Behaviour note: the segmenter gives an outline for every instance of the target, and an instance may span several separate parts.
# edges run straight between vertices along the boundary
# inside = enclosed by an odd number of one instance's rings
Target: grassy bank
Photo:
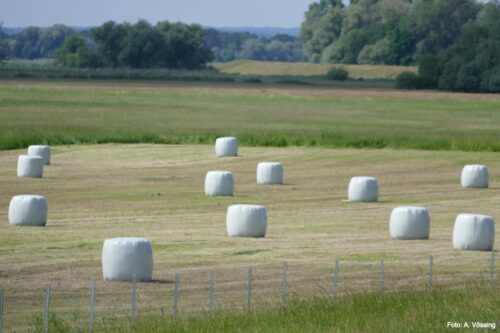
[[[365,89],[318,89],[258,84],[250,85],[185,83],[105,82],[67,82],[49,81],[31,82],[14,80],[0,82],[0,150],[24,147],[35,142],[53,144],[94,143],[212,143],[217,136],[236,135],[244,146],[299,146],[393,148],[408,148],[437,150],[500,151],[500,97],[493,95],[469,95],[463,94],[399,92],[391,90]]]
[[[457,331],[448,326],[448,322],[470,325],[465,331],[472,331],[475,323],[493,323],[499,325],[500,292],[483,289],[441,292],[430,295],[424,292],[392,294],[379,297],[373,294],[354,295],[335,303],[327,299],[313,299],[309,301],[294,302],[283,308],[272,310],[261,310],[250,314],[232,313],[218,313],[212,316],[186,317],[174,321],[168,316],[145,317],[132,324],[129,319],[106,318],[96,324],[95,332],[238,332],[436,332]],[[73,327],[71,323],[60,321],[52,317],[50,332],[85,332],[85,329]],[[37,319],[35,332],[41,330],[41,320]],[[491,331],[479,328],[473,331]]]

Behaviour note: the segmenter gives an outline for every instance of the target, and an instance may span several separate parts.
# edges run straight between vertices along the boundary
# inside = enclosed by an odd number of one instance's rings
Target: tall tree
[[[118,24],[113,21],[108,21],[98,27],[92,29],[92,35],[97,47],[97,51],[98,59],[103,67],[116,67],[120,65],[119,61],[119,57],[124,38],[126,37],[127,33],[130,28],[130,24]]]
[[[95,55],[91,53],[83,38],[79,35],[75,33],[67,36],[62,47],[57,50],[55,56],[55,60],[56,64],[66,67],[94,67],[96,63]]]

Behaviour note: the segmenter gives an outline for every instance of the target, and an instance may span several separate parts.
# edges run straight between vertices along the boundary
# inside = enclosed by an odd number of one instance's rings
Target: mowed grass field
[[[393,79],[399,74],[403,72],[417,72],[416,67],[406,66],[374,65],[360,65],[340,64],[336,65],[330,64],[299,63],[281,62],[273,62],[242,60],[239,60],[226,63],[215,64],[215,67],[224,73],[247,75],[258,75],[265,76],[272,75],[295,76],[324,76],[334,66],[341,66],[348,70],[350,78],[359,79]]]
[[[119,142],[124,143],[199,143],[212,144],[217,136],[236,135],[244,146],[294,146],[402,148],[445,150],[500,151],[500,96],[443,93],[439,92],[415,92],[375,89],[330,89],[258,84],[205,84],[108,81],[104,82],[66,81],[33,81],[0,81],[0,149],[16,149],[37,142],[56,144]]]
[[[52,284],[51,311],[77,329],[87,326],[90,278],[97,277],[96,322],[130,314],[130,283],[106,283],[102,281],[101,252],[104,239],[122,236],[140,236],[152,239],[154,256],[154,283],[138,285],[138,317],[171,313],[174,274],[179,271],[181,280],[179,310],[182,314],[206,312],[208,305],[209,272],[214,269],[216,278],[215,297],[216,307],[221,310],[244,310],[246,305],[247,265],[254,265],[254,305],[257,310],[281,303],[282,263],[288,262],[288,297],[331,296],[333,264],[337,258],[341,263],[341,275],[338,286],[339,298],[362,292],[377,292],[379,288],[379,260],[385,260],[385,292],[426,290],[428,258],[434,256],[434,287],[436,291],[488,285],[489,253],[452,250],[452,230],[456,215],[463,212],[488,214],[497,219],[500,214],[500,154],[490,152],[454,152],[411,150],[330,149],[307,147],[240,147],[240,158],[215,158],[213,145],[130,145],[107,144],[97,145],[53,146],[53,165],[46,167],[43,179],[24,179],[15,177],[17,156],[26,150],[0,151],[0,284],[5,290],[4,325],[9,329],[29,329],[33,313],[42,313],[45,285]],[[264,204],[268,209],[268,233],[265,239],[228,239],[225,228],[225,216],[228,205],[239,203]],[[426,241],[394,241],[389,238],[388,223],[392,207],[409,204],[428,206],[431,216],[431,239]],[[7,219],[8,204],[13,195],[31,193],[45,195],[49,204],[49,218],[46,228],[9,227]],[[349,179],[358,175],[376,176],[380,183],[380,203],[349,203],[345,201]],[[207,170],[231,170],[235,178],[235,197],[204,197],[203,182]],[[490,167],[492,188],[485,190],[465,190],[460,187],[459,177],[462,166],[469,163],[484,163]],[[285,165],[285,184],[281,186],[259,186],[255,184],[256,163],[269,160],[280,161]],[[500,241],[497,234],[496,248]]]

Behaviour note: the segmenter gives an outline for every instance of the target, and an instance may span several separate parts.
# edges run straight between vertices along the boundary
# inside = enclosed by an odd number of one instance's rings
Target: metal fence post
[[[287,262],[285,262],[283,268],[283,274],[282,293],[282,305],[283,307],[286,303],[287,289],[287,275],[288,267]]]
[[[383,258],[380,262],[380,295],[382,295],[384,290],[384,262]]]
[[[252,267],[251,264],[248,268],[248,282],[247,301],[247,311],[250,312],[252,308],[252,298],[253,286],[252,281],[253,283],[253,276]]]
[[[4,297],[4,292],[3,288],[0,288],[0,333],[4,332],[3,331],[3,315]]]
[[[177,316],[178,310],[178,305],[179,287],[179,273],[175,273],[174,288],[173,307],[173,316],[174,320]]]
[[[136,275],[134,272],[132,283],[132,288],[131,307],[131,317],[134,322],[136,318]]]
[[[214,271],[211,271],[210,274],[210,286],[209,305],[209,313],[212,313],[213,311],[214,299],[214,289],[215,275]]]
[[[336,301],[337,297],[337,290],[339,274],[339,260],[336,260],[335,263],[335,267],[333,279],[333,301]]]
[[[91,333],[93,329],[94,315],[95,298],[96,294],[96,280],[94,277],[91,282],[91,289],[90,306],[89,325],[89,332]]]
[[[50,303],[51,285],[49,284],[47,285],[46,294],[45,310],[44,315],[44,333],[48,333],[49,319],[49,307]]]
[[[429,263],[428,280],[428,289],[431,294],[433,287],[433,256],[430,256],[429,259]]]
[[[493,250],[491,251],[490,260],[490,264],[489,281],[489,286],[491,290],[493,288],[494,276],[494,266],[495,254]]]

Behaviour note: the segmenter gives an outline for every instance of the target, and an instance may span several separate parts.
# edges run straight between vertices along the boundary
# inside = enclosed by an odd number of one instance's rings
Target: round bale
[[[43,167],[44,165],[43,158],[39,156],[33,156],[21,155],[18,157],[17,174],[18,177],[22,177],[41,178],[43,175]]]
[[[46,226],[48,208],[47,201],[43,196],[33,195],[19,195],[13,197],[10,202],[8,214],[9,224],[17,226]]]
[[[143,238],[127,237],[125,238],[120,238],[106,239],[103,246],[102,257],[102,261],[103,277],[105,281],[132,281],[135,273],[137,282],[149,282],[152,280],[153,264],[153,259],[151,241]]]
[[[476,214],[459,214],[456,219],[453,232],[453,247],[456,249],[478,251],[490,251],[493,249],[495,233],[495,224],[493,219],[491,216]]]
[[[231,172],[227,171],[210,171],[206,174],[205,181],[205,194],[208,196],[233,196],[233,176]]]
[[[28,156],[39,156],[43,158],[44,165],[50,165],[51,157],[51,150],[49,146],[43,145],[32,145],[28,147]]]
[[[228,207],[226,222],[227,232],[229,237],[251,237],[258,238],[265,237],[267,226],[267,212],[265,207],[257,205],[232,205]]]
[[[281,163],[273,162],[260,162],[257,167],[257,184],[283,184],[283,166]]]
[[[395,207],[392,211],[390,219],[390,234],[393,239],[407,240],[424,239],[428,239],[430,232],[430,217],[427,208],[410,206]]]
[[[461,180],[461,185],[465,188],[488,188],[489,179],[489,175],[488,168],[483,165],[467,165],[462,169]]]
[[[378,201],[378,184],[377,180],[373,177],[353,177],[350,182],[348,190],[348,201],[369,202],[374,202]]]
[[[216,139],[216,143],[215,148],[217,158],[218,157],[228,157],[237,156],[238,154],[238,142],[236,137],[222,137]]]

